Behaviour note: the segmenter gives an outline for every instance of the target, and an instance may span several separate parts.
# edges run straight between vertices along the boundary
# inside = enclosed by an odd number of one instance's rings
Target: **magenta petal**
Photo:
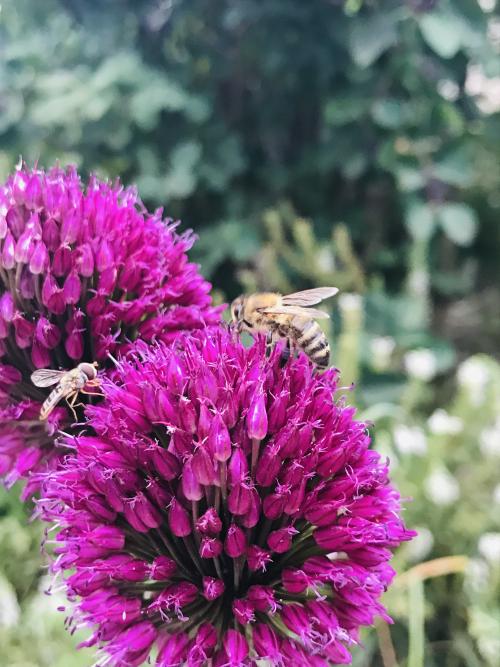
[[[264,395],[260,393],[253,400],[248,411],[247,418],[246,420],[249,437],[261,440],[266,436],[268,428],[268,421],[266,409],[266,404]]]
[[[179,501],[174,498],[171,503],[168,516],[169,525],[172,533],[178,537],[183,537],[190,534],[192,529],[189,514],[179,502]]]
[[[198,520],[196,523],[196,529],[203,534],[211,536],[215,536],[219,534],[222,528],[222,522],[214,507],[209,507],[206,511]]]
[[[203,594],[206,599],[211,601],[216,599],[223,594],[225,589],[225,585],[223,581],[219,579],[214,578],[205,576],[203,579]]]
[[[230,664],[242,664],[248,655],[249,651],[248,643],[242,634],[234,630],[229,629],[227,632],[224,639],[224,647],[230,662]]]
[[[236,558],[244,554],[246,550],[246,539],[244,531],[240,527],[233,523],[229,527],[224,544],[224,551],[232,558]]]

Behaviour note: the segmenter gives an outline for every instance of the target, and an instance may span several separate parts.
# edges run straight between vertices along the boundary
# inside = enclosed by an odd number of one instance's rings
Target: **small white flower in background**
[[[437,409],[429,418],[427,422],[430,432],[436,435],[455,435],[461,432],[464,426],[463,420],[458,417],[451,415],[443,409]]]
[[[333,272],[335,269],[335,259],[330,247],[326,245],[322,246],[317,254],[317,259],[316,257],[318,267],[324,272]]]
[[[479,540],[478,547],[479,552],[485,559],[491,563],[498,564],[500,563],[500,532],[490,532],[482,535]]]
[[[485,429],[481,433],[479,439],[481,452],[486,456],[491,457],[500,457],[500,419],[499,417],[493,426]]]
[[[487,77],[481,65],[469,64],[466,77],[465,86],[465,90],[467,94],[476,98],[476,104],[482,112],[488,115],[500,111],[500,77]],[[488,32],[491,40],[495,42],[495,25],[490,23]]]
[[[478,3],[483,12],[487,13],[492,12],[495,8],[496,4],[496,0],[478,0]]]
[[[489,569],[487,564],[484,560],[477,558],[471,558],[468,563],[465,573],[465,586],[472,592],[482,592],[490,585],[489,580]]]
[[[437,505],[444,506],[450,505],[458,499],[460,495],[460,490],[458,482],[452,474],[445,468],[438,468],[432,472],[425,482],[425,492],[429,499]]]
[[[400,453],[410,455],[424,456],[427,451],[427,441],[424,431],[418,427],[411,427],[401,424],[395,426],[393,432],[394,442],[396,447]]]
[[[449,79],[442,79],[438,81],[437,86],[438,93],[445,99],[449,101],[453,101],[457,100],[460,92],[460,88],[456,82]]]
[[[408,287],[410,291],[415,295],[420,296],[426,296],[428,292],[429,288],[429,277],[428,272],[420,269],[418,269],[413,271],[409,277],[408,283]]]
[[[424,560],[427,555],[431,552],[434,542],[434,538],[432,533],[428,528],[420,526],[414,527],[417,532],[417,536],[414,538],[406,545],[405,550],[406,554],[410,561],[417,562]]]
[[[475,405],[479,405],[484,402],[485,396],[485,391],[491,378],[490,371],[483,359],[476,357],[471,357],[460,364],[457,371],[457,380],[459,384],[469,392],[471,400]]]
[[[357,311],[361,310],[362,306],[362,297],[357,294],[344,293],[340,294],[338,304],[339,302],[339,308],[344,311]]]
[[[493,499],[494,503],[500,505],[500,484],[498,484],[493,491]]]
[[[392,354],[396,346],[394,338],[387,336],[382,336],[380,337],[375,337],[370,340],[370,345],[371,361],[372,367],[379,371],[384,371],[389,367]]]
[[[404,356],[404,364],[407,374],[411,377],[425,382],[433,379],[437,372],[437,362],[435,354],[429,349],[423,348],[408,352]]]
[[[16,626],[19,622],[20,610],[15,591],[9,581],[1,575],[0,578],[0,628],[11,628]]]

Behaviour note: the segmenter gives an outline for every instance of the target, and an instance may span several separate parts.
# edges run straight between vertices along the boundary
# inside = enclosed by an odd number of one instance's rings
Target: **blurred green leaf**
[[[354,61],[361,67],[367,68],[371,65],[386,51],[396,43],[398,35],[396,25],[402,15],[397,11],[380,14],[373,14],[368,17],[359,17],[352,25],[349,42],[350,53]]]
[[[169,170],[164,177],[163,184],[165,196],[173,198],[183,198],[191,194],[196,185],[197,177],[195,170],[201,156],[201,146],[197,143],[193,141],[188,141],[179,145],[172,151]]]
[[[259,238],[255,230],[251,227],[244,227],[236,224],[232,221],[224,221],[212,226],[210,230],[201,235],[195,251],[201,256],[202,269],[209,278],[218,266],[227,259],[240,262],[244,262],[251,258],[257,251],[259,247]]]
[[[400,189],[404,192],[408,191],[410,192],[422,188],[425,182],[424,176],[421,169],[402,165],[396,168],[395,173]]]
[[[437,161],[433,168],[433,172],[436,177],[447,183],[461,187],[471,184],[475,176],[474,170],[473,159],[470,148],[465,144],[447,153],[444,157]]]
[[[476,214],[474,210],[466,204],[456,203],[451,203],[440,206],[436,211],[436,216],[444,232],[453,242],[460,246],[467,246],[472,243],[477,233],[479,222]]]
[[[377,123],[383,127],[393,129],[399,127],[403,120],[403,113],[401,103],[395,99],[382,99],[375,102],[372,108],[372,115],[376,123]]]
[[[366,111],[366,101],[360,98],[343,96],[331,99],[326,104],[324,110],[324,114],[326,122],[335,126],[341,126],[358,120],[363,117]]]
[[[420,17],[419,22],[420,29],[425,40],[432,49],[440,56],[447,59],[456,55],[460,48],[462,41],[462,23],[457,20],[455,15],[451,12],[437,9],[431,12],[425,13]]]
[[[421,579],[414,577],[409,584],[409,599],[408,603],[409,615],[409,640],[408,667],[424,667],[424,648],[425,644],[424,623],[424,585]]]
[[[408,208],[405,221],[410,233],[415,239],[426,240],[430,239],[436,227],[435,216],[432,207],[428,204],[418,201],[412,201]]]

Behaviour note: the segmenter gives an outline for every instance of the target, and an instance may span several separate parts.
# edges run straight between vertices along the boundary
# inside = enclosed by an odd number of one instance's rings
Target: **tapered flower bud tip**
[[[261,440],[266,436],[268,429],[268,421],[266,409],[266,404],[264,396],[261,392],[253,400],[249,408],[247,416],[247,426],[248,436],[253,439]]]
[[[163,638],[162,643],[162,647],[157,657],[156,664],[160,667],[173,667],[182,664],[184,658],[187,652],[189,644],[189,639],[187,634],[183,633],[178,633]]]
[[[272,562],[272,558],[270,552],[264,550],[258,546],[253,545],[248,548],[247,553],[247,558],[249,569],[254,572],[259,570],[265,572],[268,564]]]
[[[15,312],[15,305],[13,295],[9,292],[5,292],[0,298],[0,315],[4,321],[4,322],[9,323],[13,320]]]
[[[255,651],[260,658],[266,658],[275,663],[283,662],[283,656],[280,650],[280,640],[276,633],[267,625],[263,623],[258,623],[254,626],[253,635],[253,640]]]
[[[150,575],[152,579],[157,580],[162,580],[169,579],[175,572],[177,568],[176,564],[172,559],[165,556],[158,556],[153,562],[151,566],[151,570]]]
[[[209,507],[204,514],[200,517],[196,523],[196,528],[201,534],[215,536],[221,532],[222,528],[222,522],[214,507]]]
[[[211,558],[215,558],[221,555],[223,548],[222,542],[218,539],[211,537],[203,537],[200,544],[199,552],[201,557],[207,559]]]
[[[241,484],[247,476],[249,471],[247,458],[240,447],[236,447],[232,453],[228,468],[228,472],[229,482],[233,485]]]
[[[231,513],[236,516],[242,516],[248,513],[251,507],[252,495],[251,488],[247,485],[242,483],[240,484],[234,484],[230,492],[228,499],[228,508]]]
[[[118,634],[113,645],[113,651],[115,664],[126,664],[136,666],[140,665],[143,660],[144,656],[148,654],[153,644],[157,637],[157,632],[153,624],[146,621],[136,624]]]
[[[229,663],[236,665],[244,663],[248,655],[249,651],[248,643],[245,638],[240,632],[233,630],[228,630],[224,640],[224,647]]]
[[[267,540],[270,549],[278,553],[283,553],[289,549],[292,543],[293,535],[298,533],[298,531],[292,527],[288,527],[271,532]]]
[[[237,525],[233,523],[228,529],[226,539],[224,545],[225,552],[232,558],[236,558],[244,554],[246,550],[246,539],[244,531]]]
[[[63,293],[66,304],[71,305],[77,304],[80,298],[81,286],[79,278],[75,270],[69,274],[64,283],[63,289]]]
[[[203,492],[201,484],[198,481],[193,470],[191,461],[187,461],[184,465],[182,476],[182,488],[185,498],[192,501],[199,501],[203,496]]]
[[[182,506],[179,501],[173,498],[170,508],[168,517],[170,529],[175,536],[180,537],[185,537],[191,533],[191,525],[188,512]]]
[[[213,454],[214,459],[221,462],[227,461],[231,455],[231,442],[228,430],[221,416],[218,413],[213,419],[210,427],[209,438],[209,446]]]
[[[233,601],[232,610],[235,617],[239,624],[243,626],[256,621],[255,612],[255,607],[249,600],[245,599],[237,599]]]
[[[84,242],[80,247],[76,259],[76,267],[79,273],[82,277],[89,278],[93,275],[94,271],[94,256],[90,244]]]
[[[185,375],[184,370],[179,360],[175,354],[172,354],[168,367],[167,372],[168,387],[173,391],[178,393],[181,391]]]
[[[203,577],[203,591],[204,597],[208,600],[214,600],[221,596],[224,592],[225,588],[225,584],[222,580],[211,577]]]

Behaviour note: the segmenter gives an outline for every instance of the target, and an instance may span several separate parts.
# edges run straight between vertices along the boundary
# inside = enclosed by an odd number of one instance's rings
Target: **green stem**
[[[409,599],[409,651],[407,667],[424,667],[424,649],[425,639],[424,616],[424,588],[422,580],[416,577],[412,577],[408,587]]]

